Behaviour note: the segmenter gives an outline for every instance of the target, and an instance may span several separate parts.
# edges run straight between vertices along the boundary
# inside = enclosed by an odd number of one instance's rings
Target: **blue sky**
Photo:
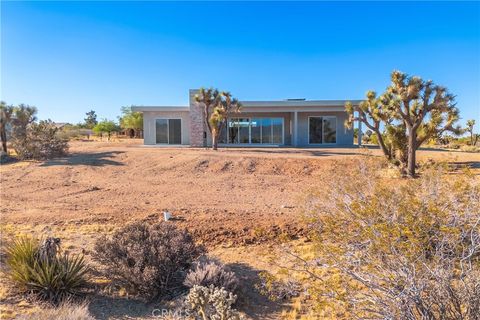
[[[335,2],[237,2],[233,3],[209,2],[7,2],[1,1],[1,99],[11,104],[23,103],[38,106],[39,118],[72,123],[82,121],[87,111],[94,108],[100,118],[116,119],[124,105],[187,105],[188,89],[203,86],[213,86],[230,91],[241,100],[269,100],[291,98],[324,99],[362,99],[367,90],[383,91],[389,82],[389,74],[394,68],[430,79],[449,88],[456,96],[462,119],[475,118],[480,123],[480,2],[402,2]]]

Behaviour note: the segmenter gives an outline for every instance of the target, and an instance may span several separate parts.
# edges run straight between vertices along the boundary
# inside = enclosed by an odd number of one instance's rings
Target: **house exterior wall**
[[[195,101],[194,97],[198,90],[192,88],[189,92],[189,96],[190,110],[189,114],[190,122],[190,145],[194,147],[202,147],[207,145],[207,141],[211,141],[210,135],[207,128],[205,123],[203,111],[201,105]],[[209,137],[205,137],[206,134]]]
[[[181,119],[182,145],[190,145],[190,116],[188,111],[143,111],[144,137],[144,145],[156,145],[156,119]]]
[[[337,139],[337,143],[333,145],[344,146],[352,146],[354,142],[354,137],[353,128],[351,129],[346,128],[344,124],[347,119],[347,115],[346,112],[299,112],[297,116],[298,116],[298,131],[297,146],[303,147],[308,146],[323,146],[321,145],[309,145],[309,122],[308,118],[311,116],[335,116],[337,119],[336,123],[337,125],[336,129]]]

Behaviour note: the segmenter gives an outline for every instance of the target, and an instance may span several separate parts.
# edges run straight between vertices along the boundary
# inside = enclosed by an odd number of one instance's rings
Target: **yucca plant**
[[[22,237],[12,242],[7,248],[7,259],[8,273],[13,281],[18,285],[18,289],[24,293],[30,293],[41,299],[52,303],[57,304],[74,295],[78,294],[82,288],[86,285],[87,279],[87,274],[89,269],[82,255],[71,255],[58,253],[51,259],[44,259],[39,253],[41,246],[39,241],[32,238]]]

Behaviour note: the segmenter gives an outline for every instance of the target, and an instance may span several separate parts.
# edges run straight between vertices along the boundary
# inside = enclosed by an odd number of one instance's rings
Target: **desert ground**
[[[138,139],[118,142],[79,141],[70,143],[70,155],[64,158],[40,162],[14,162],[0,166],[2,243],[15,235],[28,234],[62,237],[62,248],[75,252],[84,252],[88,257],[94,241],[101,234],[112,232],[115,228],[136,220],[162,220],[164,211],[172,212],[172,222],[187,229],[208,248],[209,254],[216,256],[236,270],[244,281],[243,311],[252,319],[278,319],[281,313],[288,305],[271,302],[256,293],[253,284],[260,271],[271,268],[268,262],[281,241],[302,241],[306,233],[302,212],[302,200],[309,190],[323,188],[320,177],[331,169],[333,161],[366,156],[381,156],[379,149],[339,148],[309,149],[281,148],[228,148],[217,151],[189,148],[144,147]],[[120,293],[103,295],[101,289],[91,300],[90,310],[98,319],[132,318],[148,318],[153,307],[143,304]],[[475,174],[480,174],[480,154],[450,151],[420,150],[419,161],[445,161],[457,168],[470,166]],[[11,294],[8,284],[2,279],[0,294],[0,311],[3,318],[12,318],[35,308],[31,303]]]

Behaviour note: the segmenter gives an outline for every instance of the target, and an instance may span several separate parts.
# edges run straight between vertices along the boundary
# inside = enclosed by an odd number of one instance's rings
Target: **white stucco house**
[[[354,146],[354,137],[353,130],[346,127],[344,123],[347,118],[345,107],[346,100],[320,100],[288,99],[277,101],[240,101],[242,105],[241,111],[228,118],[220,137],[219,145],[242,146],[279,146],[308,147],[337,146],[347,147]],[[189,93],[189,106],[133,106],[131,110],[144,113],[144,145],[183,145],[195,147],[203,147],[211,145],[211,138],[205,123],[202,106],[195,101],[194,96],[198,90],[191,89]],[[358,104],[360,101],[349,100],[354,104]]]

